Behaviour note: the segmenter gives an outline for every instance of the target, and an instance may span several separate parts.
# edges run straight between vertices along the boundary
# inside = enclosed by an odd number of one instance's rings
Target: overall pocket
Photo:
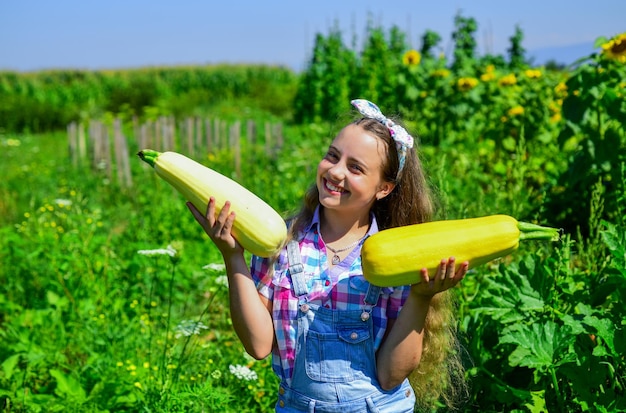
[[[306,373],[310,379],[323,382],[349,382],[360,376],[372,374],[375,362],[373,358],[373,345],[368,325],[365,323],[359,326],[345,326],[334,332],[323,333],[309,330],[306,335],[305,339],[306,357],[305,361]]]

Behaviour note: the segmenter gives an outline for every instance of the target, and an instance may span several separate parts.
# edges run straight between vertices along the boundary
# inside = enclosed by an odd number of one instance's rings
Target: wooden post
[[[220,144],[220,120],[218,119],[214,119],[213,124],[214,133],[213,134],[213,147],[218,151],[220,147],[219,142]]]
[[[114,143],[116,166],[116,172],[119,185],[123,187],[130,187],[132,184],[132,180],[130,172],[129,153],[126,139],[123,134],[121,120],[117,117],[114,121]]]
[[[206,139],[205,137],[206,145],[206,151],[207,153],[211,151],[213,146],[212,143],[213,136],[212,135],[212,127],[211,120],[209,119],[205,119],[205,129]]]
[[[241,177],[241,141],[240,137],[241,131],[241,125],[239,121],[237,121],[230,127],[230,135],[231,147],[234,152],[235,175],[239,180]]]
[[[177,144],[177,137],[176,122],[174,117],[170,116],[169,118],[168,116],[168,123],[169,127],[168,128],[169,132],[168,137],[168,145],[166,150],[170,150],[175,151],[180,150],[180,148]]]
[[[272,142],[271,129],[271,125],[269,122],[265,122],[264,126],[265,130],[265,150],[267,157],[271,156],[272,150]]]
[[[253,146],[256,142],[256,125],[254,121],[249,119],[246,124],[246,133],[247,141]]]
[[[78,144],[77,139],[77,127],[75,122],[71,122],[67,127],[68,145],[68,152],[70,159],[70,161],[74,167],[78,167],[78,159],[77,148]]]
[[[185,122],[186,144],[187,156],[191,157],[195,157],[194,144],[194,118],[188,117]]]
[[[284,144],[283,127],[282,123],[276,123],[274,126],[274,133],[276,137],[277,144],[277,148],[280,149]]]
[[[79,163],[82,163],[84,166],[84,163],[87,158],[87,146],[85,132],[85,127],[81,121],[78,125],[78,145]]]
[[[202,151],[202,138],[203,134],[202,127],[203,123],[201,118],[196,117],[195,120],[195,128],[194,126],[195,134],[194,145],[195,151]]]
[[[154,123],[154,149],[158,151],[162,150],[164,127],[163,122],[163,118],[159,116]]]

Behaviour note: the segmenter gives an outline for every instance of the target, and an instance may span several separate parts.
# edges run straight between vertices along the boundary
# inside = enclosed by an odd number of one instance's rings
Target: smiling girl
[[[281,380],[276,412],[412,412],[416,403],[414,388],[419,389],[417,404],[422,405],[439,398],[441,392],[456,390],[450,379],[459,368],[458,353],[453,352],[454,336],[450,329],[448,290],[462,280],[468,269],[468,262],[457,264],[453,257],[443,258],[436,274],[421,270],[421,282],[409,286],[382,288],[369,284],[363,277],[360,254],[361,247],[366,238],[382,229],[424,222],[431,219],[433,207],[421,164],[413,147],[413,138],[400,126],[384,116],[374,103],[359,99],[351,102],[363,117],[345,126],[336,136],[318,165],[315,184],[307,191],[301,211],[289,220],[289,241],[279,255],[270,259],[253,256],[248,268],[241,247],[230,233],[236,217],[227,204],[215,217],[215,201],[210,199],[205,215],[188,204],[195,217],[219,249],[224,259],[229,280],[230,308],[234,328],[248,353],[259,360],[273,353],[273,369]],[[419,383],[428,383],[428,394]]]

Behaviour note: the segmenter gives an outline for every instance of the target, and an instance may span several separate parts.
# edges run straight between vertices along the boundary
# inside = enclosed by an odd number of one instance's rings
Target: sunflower
[[[568,88],[567,85],[563,82],[561,82],[555,86],[554,90],[556,95],[560,97],[564,97],[567,96],[567,92]]]
[[[507,114],[511,117],[519,115],[522,115],[524,112],[524,108],[521,106],[516,106],[508,110]]]
[[[450,75],[450,71],[447,69],[436,69],[432,74],[432,76],[437,77],[445,78],[449,76]]]
[[[616,60],[622,63],[626,63],[626,33],[623,33],[616,36],[612,39],[605,43],[601,45],[602,52],[607,58],[611,59]]]
[[[465,92],[470,90],[477,86],[479,82],[478,79],[470,77],[463,77],[458,79],[457,84],[457,88],[461,91]]]
[[[502,77],[499,81],[499,85],[502,86],[509,86],[514,85],[517,83],[517,79],[515,75],[516,74],[511,73]]]
[[[495,79],[495,74],[492,72],[485,72],[487,73],[483,73],[480,77],[481,81],[486,82],[488,82],[494,79]]]
[[[526,71],[525,69],[525,74],[528,78],[533,79],[541,78],[542,74],[541,70],[537,69],[527,69]]]
[[[402,60],[403,60],[403,64],[407,66],[414,66],[419,65],[419,64],[421,60],[421,53],[413,49],[411,49],[405,53]]]

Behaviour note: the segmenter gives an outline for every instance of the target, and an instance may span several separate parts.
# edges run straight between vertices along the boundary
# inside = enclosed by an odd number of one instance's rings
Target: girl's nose
[[[338,181],[342,179],[345,175],[345,165],[341,162],[339,162],[335,164],[329,169],[329,174],[333,180],[337,180]]]

